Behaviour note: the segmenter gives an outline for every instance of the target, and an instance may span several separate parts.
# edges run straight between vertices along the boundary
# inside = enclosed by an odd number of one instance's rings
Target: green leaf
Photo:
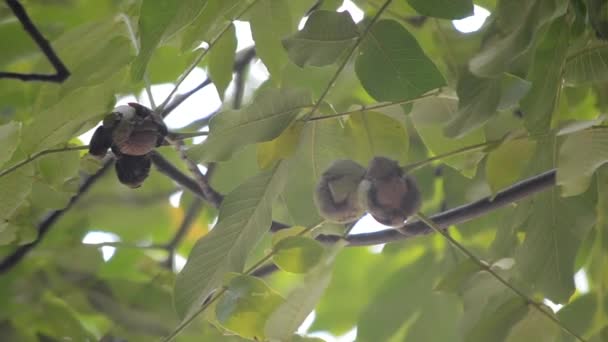
[[[183,270],[178,275],[175,282],[174,297],[175,306],[181,317],[189,317],[193,311],[201,305],[206,298],[222,281],[226,273],[242,271],[248,255],[271,225],[271,203],[281,190],[285,177],[285,166],[278,166],[272,171],[259,174],[238,187],[225,197],[219,212],[218,223],[211,232],[199,240],[195,245]]]
[[[421,15],[446,19],[459,19],[473,15],[473,2],[470,0],[408,0],[408,3]]]
[[[561,76],[569,43],[569,37],[570,31],[565,19],[561,19],[552,24],[548,31],[540,42],[535,54],[535,62],[532,66],[528,79],[533,83],[532,87],[530,91],[522,101],[521,108],[524,113],[524,121],[529,131],[534,132],[544,132],[548,130],[554,111],[561,87],[562,80]]]
[[[353,147],[356,152],[356,156],[355,160],[365,166],[374,156],[384,156],[404,163],[408,160],[409,144],[409,137],[406,128],[402,123],[387,116],[376,112],[364,112],[350,115],[346,121],[347,133],[352,135]]]
[[[280,80],[283,69],[287,62],[288,57],[281,44],[281,40],[291,33],[294,28],[289,7],[289,1],[285,0],[259,0],[251,10],[251,25],[252,37],[256,44],[256,52],[267,68],[273,79]]]
[[[498,78],[481,78],[469,73],[464,73],[460,78],[458,82],[457,91],[459,102],[458,110],[455,116],[445,128],[446,135],[452,137],[459,137],[484,124],[495,115],[498,110],[503,111],[518,106],[519,102],[529,90],[531,85],[530,82],[509,74],[504,74]]]
[[[431,254],[427,253],[420,257],[418,252],[416,256],[409,256],[411,261],[395,271],[386,279],[373,296],[364,311],[359,315],[357,341],[365,342],[398,340],[403,341],[452,341],[458,334],[458,319],[462,314],[461,304],[454,295],[435,292],[431,284],[435,283],[442,267]],[[437,329],[437,322],[441,322],[441,329]],[[419,246],[407,246],[410,248]]]
[[[588,187],[592,176],[599,167],[608,161],[608,129],[602,128],[594,128],[568,135],[560,150],[559,154],[556,181],[558,185],[562,186],[563,194],[567,196],[577,195],[584,192]],[[584,149],[588,153],[581,153]]]
[[[290,157],[295,152],[304,124],[300,122],[295,122],[286,129],[276,138],[270,141],[261,143],[257,145],[257,162],[261,169],[266,169],[272,166],[276,161]]]
[[[359,36],[358,30],[356,25],[347,11],[339,12],[319,10],[313,12],[307,20],[304,28],[287,38],[283,39],[283,45],[288,54],[290,59],[298,66],[303,67],[307,65],[316,66],[324,66],[335,63],[345,52],[346,50],[354,44]]]
[[[221,98],[224,98],[224,93],[229,84],[232,79],[232,75],[237,43],[236,35],[234,25],[230,24],[229,28],[217,42],[215,46],[209,51],[209,73],[214,85],[215,85]]]
[[[0,198],[0,219],[8,220],[25,201],[30,193],[34,178],[34,170],[31,164],[28,164],[4,176],[0,177],[0,189],[2,189],[2,195]]]
[[[524,299],[517,297],[506,301],[499,306],[494,310],[490,312],[485,312],[480,318],[477,324],[466,334],[466,341],[477,342],[484,342],[494,340],[501,341],[507,336],[512,326],[521,320],[528,312],[528,304]]]
[[[138,24],[139,44],[140,46],[139,53],[132,65],[131,74],[133,80],[138,81],[142,79],[150,59],[155,50],[161,41],[161,39],[177,13],[180,6],[174,1],[169,0],[143,0],[140,11]]]
[[[563,75],[565,85],[570,86],[579,86],[608,81],[608,46],[604,45],[599,45],[588,48],[586,48],[576,54],[569,56],[564,67]]]
[[[573,279],[575,258],[583,239],[595,222],[594,199],[590,192],[579,196],[564,198],[560,197],[559,189],[553,188],[535,195],[533,199],[520,204],[522,211],[529,213],[520,229],[525,230],[525,238],[514,256],[516,260],[522,281],[554,302],[566,302],[574,292],[574,283]],[[532,170],[536,173],[555,167],[554,157],[557,153],[555,138],[550,138],[538,143],[535,155],[531,159],[534,163]]]
[[[488,42],[478,54],[469,61],[470,70],[475,74],[481,76],[494,76],[508,70],[524,54],[530,50],[539,31],[545,24],[564,14],[568,7],[568,1],[562,0],[539,0],[535,1],[523,0],[515,0],[511,1],[502,1],[498,3],[498,7],[494,12],[496,24],[488,35]]]
[[[95,85],[102,83],[131,62],[135,56],[135,52],[131,42],[126,37],[118,36],[108,41],[105,44],[101,43],[95,51],[83,56],[81,61],[77,67],[72,70],[72,74],[64,84],[63,92],[68,92],[78,87]]]
[[[18,145],[20,141],[21,127],[21,122],[10,122],[0,126],[0,146],[2,146],[2,149],[0,149],[0,167],[4,164],[9,160],[10,160]]]
[[[556,341],[561,332],[561,328],[537,310],[529,310],[529,314],[512,327],[510,332],[505,342],[535,341],[538,342],[551,342]],[[549,308],[545,308],[546,311]]]
[[[285,271],[295,273],[306,273],[320,261],[324,250],[323,246],[315,240],[304,236],[291,236],[280,240],[273,247],[274,253],[273,258],[273,262],[280,268]]]
[[[486,179],[491,188],[494,193],[512,184],[517,181],[527,165],[534,152],[535,146],[535,142],[521,139],[507,141],[502,144],[496,149],[490,152],[487,159],[485,168],[486,174]]]
[[[208,42],[216,36],[224,26],[228,24],[229,16],[231,10],[238,8],[239,0],[207,0],[201,14],[199,15],[185,31],[182,37],[181,46],[182,51],[189,51],[195,49],[203,40]]]
[[[457,101],[453,99],[445,98],[428,98],[415,102],[410,116],[418,133],[421,137],[426,147],[435,155],[446,153],[462,148],[485,142],[485,138],[482,130],[479,129],[463,137],[456,139],[445,136],[441,125],[448,121],[454,116],[456,111]],[[482,152],[475,151],[462,155],[450,157],[442,159],[443,162],[456,170],[461,172],[467,177],[472,178],[476,172],[477,165],[484,155]]]
[[[284,302],[270,315],[266,323],[265,328],[266,335],[272,340],[284,341],[289,339],[302,323],[308,315],[314,308],[326,289],[330,282],[336,256],[345,246],[345,242],[339,242],[330,248],[317,266],[308,273],[295,289],[291,291]]]
[[[311,105],[310,92],[296,89],[284,89],[266,88],[259,93],[251,104],[241,110],[223,112],[215,116],[210,123],[210,134],[205,142],[190,149],[188,154],[194,160],[217,161],[226,160],[237,150],[248,144],[272,140],[280,135],[293,121],[301,110]]]
[[[497,79],[483,79],[467,73],[459,79],[457,90],[459,100],[457,113],[445,128],[446,135],[449,137],[460,137],[483,124],[496,112],[500,99],[500,81]]]
[[[355,64],[355,71],[363,86],[372,97],[378,101],[395,101],[412,99],[428,91],[445,85],[445,81],[437,68],[420,47],[414,37],[396,21],[390,20],[381,20],[374,25],[363,42]]]
[[[258,340],[264,340],[264,325],[272,312],[284,302],[284,299],[276,292],[267,286],[265,282],[258,278],[245,275],[237,275],[232,278],[227,286],[226,291],[216,305],[216,315],[219,323],[225,328],[243,337]]]

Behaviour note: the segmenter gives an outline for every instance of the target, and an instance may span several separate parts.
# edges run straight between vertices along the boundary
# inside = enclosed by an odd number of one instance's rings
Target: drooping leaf
[[[521,139],[507,141],[497,148],[489,153],[486,165],[486,178],[491,188],[494,193],[516,182],[527,165],[534,152],[535,142]]]
[[[564,18],[553,23],[540,42],[535,55],[535,61],[528,77],[532,82],[532,87],[530,91],[522,101],[521,108],[524,114],[524,121],[529,131],[534,132],[543,132],[549,129],[553,112],[554,112],[556,99],[560,90],[562,81],[561,76],[564,65],[569,39],[569,29]]]
[[[479,78],[471,74],[466,74],[460,77],[457,90],[459,100],[458,107],[458,111],[455,116],[445,128],[446,135],[450,137],[459,137],[478,127],[489,119],[497,110],[500,99],[500,84],[498,79],[485,79]]]
[[[565,85],[572,86],[578,86],[596,83],[604,82],[608,80],[608,46],[602,45],[597,46],[585,49],[574,55],[568,57],[565,64],[563,74]]]
[[[311,105],[310,93],[304,90],[267,88],[260,92],[251,104],[241,110],[223,112],[215,116],[210,123],[210,134],[204,143],[195,146],[189,150],[189,156],[195,160],[218,161],[226,160],[237,150],[248,144],[272,140],[280,135],[292,122],[301,110]]]
[[[556,181],[562,188],[564,195],[576,195],[584,192],[587,188],[595,171],[602,165],[608,161],[608,129],[602,128],[594,128],[574,133],[567,136],[565,141],[561,147],[559,153]],[[582,154],[581,151],[588,151]]]
[[[346,122],[348,134],[352,135],[356,156],[355,160],[365,166],[375,156],[384,156],[404,163],[408,160],[409,144],[409,137],[405,126],[398,121],[376,112],[365,112],[363,113],[350,115]]]
[[[372,27],[360,48],[360,54],[356,57],[355,70],[363,86],[370,95],[378,101],[395,101],[412,99],[430,90],[443,86],[446,81],[433,63],[425,54],[414,37],[399,23],[392,20],[381,20]]]
[[[457,150],[457,149],[481,143],[485,141],[483,131],[479,129],[463,137],[456,139],[445,136],[441,125],[444,124],[454,117],[457,110],[457,100],[446,98],[429,98],[416,101],[410,114],[415,127],[427,148],[434,154],[442,154]],[[462,155],[445,158],[442,161],[470,178],[474,176],[477,165],[484,155],[482,152],[472,151],[473,152]]]
[[[408,0],[408,2],[416,11],[422,15],[447,19],[459,19],[473,15],[473,2],[469,0]]]
[[[526,232],[524,240],[515,254],[516,263],[523,282],[554,302],[564,302],[568,300],[574,291],[574,283],[573,279],[575,258],[583,239],[595,221],[592,196],[589,192],[575,197],[564,198],[560,196],[559,189],[555,187],[536,195],[530,200],[522,203],[522,210],[529,213],[528,217],[522,222],[521,228]],[[549,138],[538,142],[536,152],[533,156],[531,170],[536,173],[552,168],[556,166],[553,156],[557,154],[555,138]]]
[[[24,202],[30,193],[33,182],[34,170],[32,165],[26,165],[4,176],[0,177],[0,187],[3,195],[0,199],[0,219],[8,220]]]
[[[237,44],[237,40],[234,25],[230,23],[230,27],[217,42],[214,47],[209,53],[209,73],[212,80],[218,91],[219,97],[223,99],[224,93],[232,78],[233,67]]]
[[[264,328],[268,338],[283,341],[289,338],[298,328],[313,309],[327,287],[330,281],[335,259],[340,250],[345,246],[345,242],[339,242],[330,248],[321,260],[319,264],[308,273],[305,278],[286,298],[285,302],[280,305],[269,317]]]
[[[168,0],[144,0],[141,5],[138,23],[139,45],[139,53],[132,65],[131,72],[132,79],[137,81],[142,79],[150,59],[156,48],[159,44],[166,30],[172,22],[179,8],[174,1]]]
[[[247,256],[269,227],[271,222],[271,203],[281,190],[285,177],[285,166],[280,166],[268,172],[263,172],[244,183],[226,196],[221,206],[217,224],[211,232],[199,240],[194,247],[184,268],[178,275],[176,279],[174,294],[175,306],[181,317],[188,317],[222,281],[225,274],[229,272],[242,272]]]
[[[290,157],[295,152],[304,124],[302,123],[296,122],[283,131],[278,137],[270,141],[261,143],[257,145],[257,162],[261,169],[266,169],[272,166],[276,161]]]
[[[513,298],[498,306],[494,312],[486,312],[481,318],[476,326],[467,333],[466,337],[466,341],[477,342],[482,342],[490,340],[502,340],[508,335],[509,329],[523,318],[528,312],[528,306],[525,300],[521,298]]]
[[[324,250],[322,245],[315,240],[301,236],[292,236],[279,240],[273,247],[274,252],[273,261],[278,267],[285,271],[295,273],[306,273],[320,261],[323,255]]]
[[[286,52],[281,45],[281,40],[287,36],[294,29],[288,0],[259,0],[251,10],[251,24],[252,36],[256,44],[256,53],[264,63],[273,79],[280,80],[282,71],[288,59]]]
[[[335,63],[344,53],[348,48],[354,44],[359,35],[358,30],[349,13],[346,11],[340,13],[331,11],[318,10],[313,12],[308,19],[303,29],[299,31],[287,38],[283,39],[283,46],[287,51],[290,59],[297,65],[301,67],[308,65],[315,66],[324,66]]]
[[[17,122],[10,122],[0,126],[0,145],[2,148],[0,151],[0,167],[9,160],[15,151],[19,143],[21,127],[21,123]]]
[[[489,34],[493,39],[491,43],[485,45],[481,52],[472,58],[469,63],[470,69],[474,74],[481,76],[494,76],[509,69],[515,61],[530,49],[540,29],[547,23],[563,15],[568,7],[568,1],[560,0],[540,0],[534,1],[520,0],[500,1],[495,11],[497,25]]]
[[[258,278],[245,275],[235,275],[227,285],[226,290],[219,301],[216,306],[216,315],[219,323],[225,328],[243,337],[260,341],[265,339],[264,326],[270,314],[285,301],[277,292],[276,292],[269,287],[265,282]]]

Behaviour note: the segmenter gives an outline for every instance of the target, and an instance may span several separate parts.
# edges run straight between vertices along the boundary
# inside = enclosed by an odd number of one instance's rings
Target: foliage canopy
[[[294,333],[313,309],[316,316],[309,330],[341,335],[357,327],[357,341],[599,341],[608,340],[608,278],[604,270],[608,251],[608,129],[603,114],[608,108],[604,95],[608,88],[608,5],[598,0],[354,0],[365,16],[357,23],[338,0],[141,0],[55,1],[23,0],[27,13],[71,73],[64,82],[25,82],[0,76],[0,336],[7,341],[167,341],[320,341]],[[351,159],[365,166],[376,155],[398,160],[415,177],[423,196],[422,212],[429,215],[492,196],[520,181],[545,173],[551,183],[540,191],[518,186],[518,202],[482,212],[466,207],[451,225],[403,235],[387,228],[378,233],[361,233],[373,223],[365,217],[349,235],[345,226],[323,222],[312,199],[315,185],[332,160]],[[100,161],[88,156],[78,137],[93,128],[126,96],[136,94],[140,103],[148,101],[156,84],[180,84],[194,68],[203,68],[209,77],[193,90],[174,87],[169,97],[150,101],[162,117],[203,87],[216,87],[222,108],[207,114],[203,102],[191,123],[171,133],[170,145],[159,147],[152,158],[157,167],[139,190],[124,187],[110,171],[111,159]],[[6,4],[0,7],[0,70],[21,73],[53,73],[51,65]],[[493,13],[479,31],[463,34],[450,21],[473,15],[474,3]],[[237,34],[245,21],[250,25],[254,46],[237,51]],[[82,240],[98,230],[115,240],[95,245]],[[176,141],[179,133],[199,132],[207,139]],[[169,204],[168,197],[184,189],[177,208]],[[188,257],[182,271],[176,271],[177,255]],[[562,305],[557,314],[541,303],[548,301]],[[387,243],[380,253],[368,246]],[[445,229],[452,241],[432,230]],[[206,166],[202,175],[195,164]]]

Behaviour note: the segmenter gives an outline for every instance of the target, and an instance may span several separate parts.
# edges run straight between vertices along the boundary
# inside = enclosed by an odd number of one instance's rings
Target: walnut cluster
[[[140,187],[144,180],[148,177],[151,164],[149,155],[152,150],[161,145],[167,133],[167,128],[164,123],[155,119],[150,109],[137,103],[129,103],[129,105],[119,106],[104,118],[102,125],[97,128],[90,142],[89,153],[98,158],[104,158],[110,148],[117,159],[115,167],[118,178],[121,183],[133,188]]]
[[[417,212],[421,204],[421,197],[420,192],[413,178],[409,175],[405,174],[396,161],[383,157],[375,157],[370,162],[367,169],[352,160],[338,160],[332,163],[322,175],[317,186],[315,194],[315,203],[321,215],[328,220],[339,223],[345,223],[352,222],[358,219],[367,211],[379,222],[385,225],[396,227],[402,226],[407,218]]]

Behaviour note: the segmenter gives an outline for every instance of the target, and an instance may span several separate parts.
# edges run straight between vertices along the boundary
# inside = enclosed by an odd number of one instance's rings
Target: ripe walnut
[[[345,223],[352,222],[361,217],[364,211],[358,200],[357,189],[365,173],[365,168],[351,160],[336,160],[329,166],[321,176],[316,188],[314,200],[321,216],[330,221],[340,223]]]
[[[379,222],[385,225],[396,227],[402,226],[407,218],[417,212],[421,204],[421,196],[417,186],[413,178],[403,172],[396,161],[383,157],[375,157],[370,162],[366,173],[359,186],[358,192],[360,201],[363,207]]]

